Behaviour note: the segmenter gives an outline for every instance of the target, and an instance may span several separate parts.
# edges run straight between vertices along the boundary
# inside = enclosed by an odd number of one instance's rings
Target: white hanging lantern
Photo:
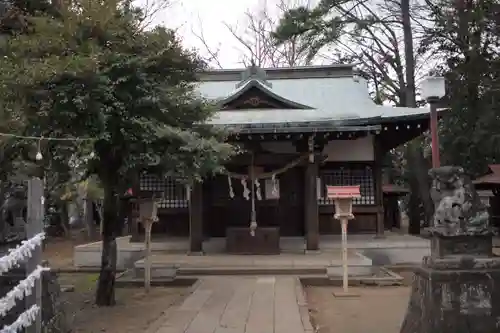
[[[424,100],[435,99],[439,99],[445,96],[446,92],[445,87],[445,77],[439,77],[429,76],[422,81],[421,88],[421,95]]]

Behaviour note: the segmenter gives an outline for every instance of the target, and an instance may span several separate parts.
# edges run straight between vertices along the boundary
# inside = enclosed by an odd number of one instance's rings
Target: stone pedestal
[[[401,333],[490,333],[500,331],[500,259],[495,257],[485,257],[477,258],[469,256],[457,256],[453,258],[436,258],[426,257],[422,266],[416,270],[413,282],[411,296],[408,310],[401,329]]]
[[[462,168],[452,167],[441,167],[430,172],[434,179],[433,196],[436,208],[430,230],[432,236],[431,245],[431,255],[423,259],[422,266],[416,270],[408,309],[400,333],[487,333],[500,332],[500,258],[492,255],[492,230],[488,224],[488,216],[485,209],[480,203]]]
[[[471,236],[465,235],[449,236],[435,235],[431,239],[431,254],[432,258],[448,258],[452,256],[465,256],[488,257],[492,257],[492,235],[483,235]]]

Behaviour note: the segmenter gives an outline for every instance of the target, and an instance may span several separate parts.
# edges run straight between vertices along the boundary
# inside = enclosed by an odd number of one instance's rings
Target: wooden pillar
[[[191,188],[190,198],[189,205],[190,223],[189,228],[189,250],[190,254],[203,254],[203,188],[203,184],[199,182],[194,182]]]
[[[44,192],[43,181],[39,178],[34,178],[28,181],[27,216],[27,222],[25,226],[27,239],[30,239],[43,231],[44,209]],[[30,294],[25,299],[26,309],[27,309],[34,305],[38,306],[41,309],[43,305],[42,302],[42,277],[35,280],[33,289],[32,289]],[[32,250],[31,255],[27,261],[26,266],[26,275],[31,274],[38,266],[42,264],[42,246],[37,246]],[[38,311],[32,324],[24,330],[27,333],[42,333],[42,316],[41,311]]]
[[[129,221],[128,219],[129,227],[129,232],[131,235],[131,242],[137,242],[141,240],[139,232],[139,220],[138,207],[141,195],[140,194],[141,189],[140,180],[140,175],[138,172],[133,179],[132,184],[132,188],[134,199],[130,200]]]
[[[304,206],[305,220],[306,242],[306,251],[315,251],[319,250],[319,215],[317,195],[317,181],[319,164],[317,156],[314,156],[314,161],[307,161],[305,169],[304,192]]]
[[[489,200],[490,208],[489,206],[490,221],[490,225],[496,228],[500,228],[500,189],[495,189],[492,191],[493,195]]]
[[[373,174],[375,194],[375,204],[377,209],[376,218],[376,237],[384,237],[384,231],[385,227],[384,218],[383,191],[383,177],[382,172],[384,152],[378,135],[376,135],[373,140],[374,146],[374,165]]]

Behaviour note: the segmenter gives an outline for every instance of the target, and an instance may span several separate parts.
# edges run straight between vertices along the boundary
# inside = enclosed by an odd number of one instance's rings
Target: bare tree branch
[[[140,27],[144,29],[150,26],[153,21],[157,16],[161,12],[173,6],[177,0],[143,0],[143,4],[139,7],[143,10],[143,15],[142,19],[140,23]]]
[[[308,64],[307,57],[308,48],[300,37],[296,37],[280,45],[276,45],[274,40],[271,35],[277,26],[278,20],[285,12],[298,5],[306,6],[310,6],[310,0],[282,0],[275,6],[268,6],[267,1],[260,4],[257,10],[248,9],[245,13],[245,24],[233,26],[225,23],[226,27],[241,47],[240,54],[242,63],[246,65],[253,61],[257,65],[263,67],[275,67],[305,65]]]
[[[210,46],[203,32],[203,29],[204,31],[202,24],[201,19],[198,15],[198,20],[200,28],[200,32],[196,33],[192,27],[191,31],[194,36],[200,41],[203,46],[205,52],[208,53],[208,57],[205,58],[206,63],[211,64],[215,64],[215,66],[221,69],[223,68],[219,58],[220,49],[220,45],[216,48]]]

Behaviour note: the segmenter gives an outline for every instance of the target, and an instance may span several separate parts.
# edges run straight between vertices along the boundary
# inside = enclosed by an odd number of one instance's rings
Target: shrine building
[[[274,253],[279,250],[279,238],[284,237],[304,237],[306,250],[321,249],[320,235],[340,234],[340,223],[334,219],[334,203],[326,197],[326,185],[360,185],[361,197],[354,200],[353,209],[355,219],[349,222],[348,233],[370,233],[381,236],[392,221],[384,221],[390,214],[384,211],[385,191],[390,191],[388,184],[383,184],[383,157],[390,150],[422,134],[429,127],[429,110],[425,108],[409,108],[376,105],[369,94],[366,81],[355,73],[352,65],[329,65],[264,69],[253,66],[246,69],[210,70],[202,74],[198,92],[219,103],[220,111],[210,120],[210,124],[224,128],[229,132],[228,142],[244,147],[246,152],[233,158],[226,166],[227,173],[208,178],[190,189],[170,178],[159,177],[151,173],[143,172],[137,185],[140,197],[162,198],[159,204],[159,222],[153,226],[153,237],[172,236],[189,238],[190,252],[202,252],[204,241],[216,237],[226,237],[226,250],[233,253]],[[133,229],[133,239],[138,239],[141,227]]]

